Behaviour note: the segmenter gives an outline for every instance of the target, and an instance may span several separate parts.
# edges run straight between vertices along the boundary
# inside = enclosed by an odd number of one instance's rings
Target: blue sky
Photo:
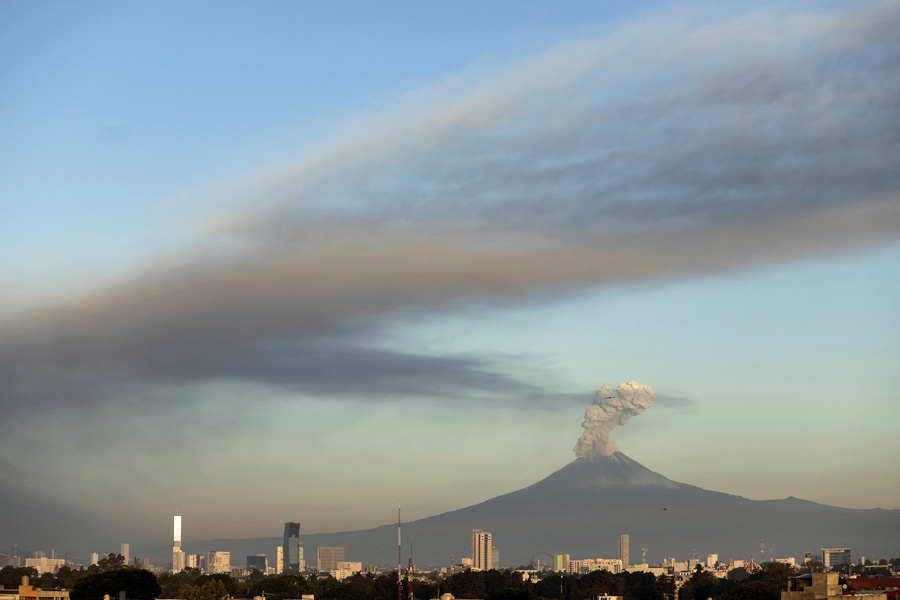
[[[298,519],[309,533],[390,523],[398,494],[412,519],[451,510],[527,485],[569,462],[593,389],[635,379],[656,389],[657,405],[613,434],[623,452],[673,479],[751,498],[799,497],[840,506],[900,508],[894,449],[900,347],[900,120],[897,109],[900,8],[896,2],[771,4],[546,3],[98,3],[6,2],[0,10],[0,365],[0,393],[6,414],[0,480],[21,499],[58,491],[60,503],[104,514],[126,536],[166,536],[175,509],[185,515],[185,539],[277,535],[283,522]],[[10,500],[0,542],[25,544]],[[84,468],[112,448],[117,455],[102,468]],[[261,500],[257,491],[277,486],[286,493]],[[38,450],[28,444],[35,429],[47,433]]]

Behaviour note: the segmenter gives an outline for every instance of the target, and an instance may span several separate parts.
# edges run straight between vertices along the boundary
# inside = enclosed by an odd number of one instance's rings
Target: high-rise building
[[[130,552],[128,543],[122,543],[120,547],[120,554],[124,559],[124,563],[126,566],[130,566]]]
[[[472,535],[472,550],[473,570],[482,570],[486,571],[493,568],[492,560],[493,556],[492,535],[491,533],[476,529]]]
[[[284,562],[283,558],[284,558],[284,546],[277,546],[276,549],[276,567],[275,565],[276,574],[281,574],[283,569]]]
[[[849,567],[852,563],[850,548],[823,548],[823,564],[826,569],[833,569],[834,567],[847,566]]]
[[[224,573],[231,574],[230,551],[209,551],[207,558],[207,571],[211,574]]]
[[[303,559],[300,535],[300,523],[288,522],[284,526],[283,549],[283,557],[282,572],[289,572],[298,573],[305,568],[305,564],[301,565]]]
[[[246,572],[251,573],[256,570],[265,575],[268,566],[267,561],[267,556],[264,554],[258,554],[258,555],[246,557]]]
[[[336,569],[337,563],[345,560],[345,549],[342,547],[319,547],[317,550],[317,568],[320,573],[330,572]]]
[[[174,519],[173,542],[172,567],[172,572],[177,573],[181,572],[185,567],[185,554],[181,548],[182,537],[181,534],[181,516],[175,514]]]
[[[621,534],[619,540],[618,557],[622,564],[622,569],[626,571],[629,567],[629,534]]]
[[[99,561],[99,554],[95,552],[90,554],[91,565],[96,565]]]

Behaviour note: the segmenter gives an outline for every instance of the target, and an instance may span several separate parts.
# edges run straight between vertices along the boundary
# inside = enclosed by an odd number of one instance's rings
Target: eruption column
[[[603,386],[596,391],[596,396],[592,403],[587,406],[583,423],[584,432],[576,444],[574,450],[578,458],[595,459],[612,455],[618,448],[609,436],[612,429],[626,423],[631,417],[649,409],[655,399],[655,392],[648,386],[631,381],[627,383],[620,383],[615,390],[609,386]]]

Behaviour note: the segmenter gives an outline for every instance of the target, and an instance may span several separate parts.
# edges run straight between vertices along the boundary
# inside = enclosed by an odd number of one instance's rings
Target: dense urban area
[[[206,556],[185,554],[181,549],[180,518],[176,517],[172,562],[162,566],[151,565],[149,559],[129,556],[129,544],[122,544],[119,553],[92,556],[91,565],[76,565],[52,549],[23,560],[15,546],[3,559],[7,564],[0,571],[0,600],[151,600],[155,599],[214,600],[249,597],[258,600],[453,600],[457,599],[522,600],[831,600],[851,596],[874,600],[896,600],[900,590],[900,558],[871,560],[861,556],[854,561],[851,548],[828,548],[800,559],[722,560],[715,554],[683,560],[668,557],[660,564],[646,564],[646,549],[640,548],[642,563],[632,563],[628,534],[620,535],[618,557],[577,559],[564,554],[534,556],[531,564],[499,568],[499,552],[489,531],[472,531],[472,555],[444,568],[422,569],[412,564],[381,567],[345,560],[345,548],[318,547],[315,566],[306,563],[297,523],[285,523],[284,544],[277,547],[275,564],[270,566],[266,554],[247,556],[243,566],[234,566],[229,551],[209,551]]]

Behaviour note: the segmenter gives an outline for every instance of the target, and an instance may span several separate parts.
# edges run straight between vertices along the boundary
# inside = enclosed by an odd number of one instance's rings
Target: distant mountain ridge
[[[792,556],[802,561],[805,552],[819,553],[822,547],[851,547],[857,555],[900,556],[900,510],[838,508],[795,498],[758,501],[675,482],[617,451],[609,456],[576,460],[532,485],[468,507],[403,524],[403,540],[414,537],[416,564],[441,566],[469,555],[472,529],[491,531],[502,565],[515,567],[527,563],[539,552],[570,554],[571,558],[616,558],[619,534],[629,533],[632,551],[631,563],[639,562],[640,548],[648,548],[648,560],[656,563],[669,556],[682,558],[717,553],[721,559],[735,558],[762,560]],[[314,564],[316,546],[344,546],[348,559],[388,566],[396,562],[396,523],[369,530],[302,536],[308,562]],[[186,544],[189,552],[231,547],[233,557],[266,553],[273,559],[278,537],[250,540],[211,540]],[[760,542],[765,543],[765,555],[760,555]]]

